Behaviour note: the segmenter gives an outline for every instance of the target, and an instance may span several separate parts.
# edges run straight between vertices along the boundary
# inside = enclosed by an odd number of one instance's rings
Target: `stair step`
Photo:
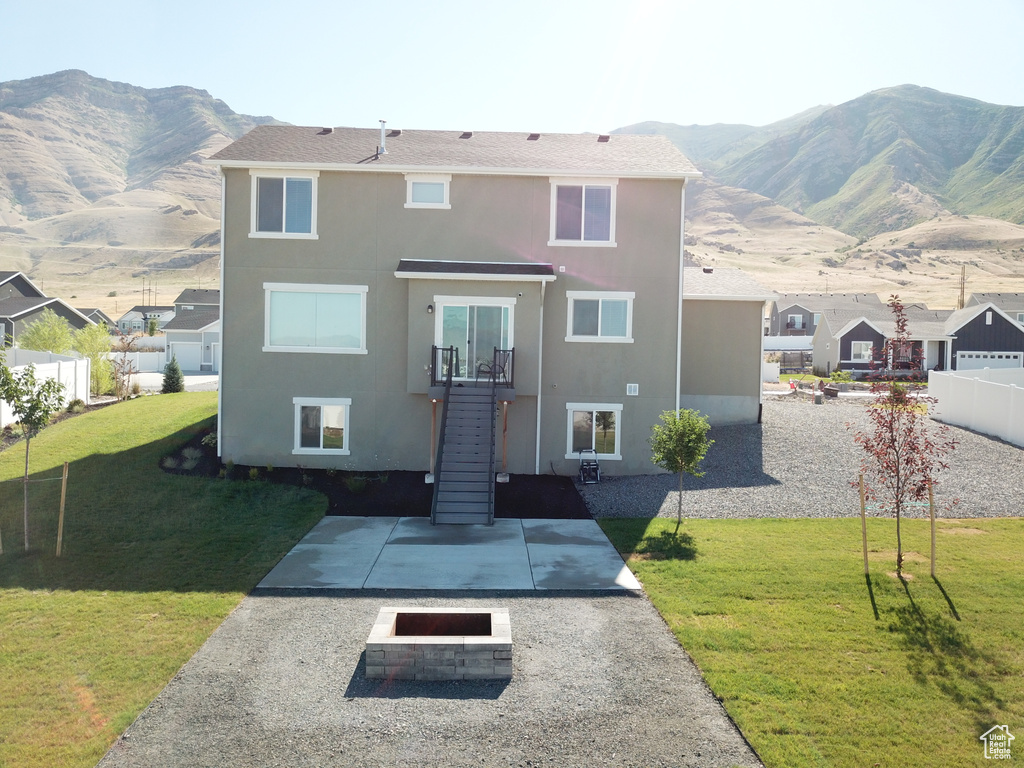
[[[436,523],[441,524],[475,524],[486,525],[491,523],[490,516],[486,513],[473,513],[469,514],[447,513],[438,513],[436,516]]]
[[[441,481],[438,486],[438,493],[455,493],[459,492],[474,493],[484,493],[486,494],[490,492],[490,484],[486,478],[460,481],[453,481],[449,480]]]
[[[489,492],[464,492],[460,491],[456,492],[438,490],[438,504],[449,502],[480,503],[486,506],[490,499]]]

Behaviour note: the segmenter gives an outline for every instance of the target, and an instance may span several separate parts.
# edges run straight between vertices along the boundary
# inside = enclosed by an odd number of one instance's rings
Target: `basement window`
[[[295,397],[293,401],[295,422],[293,454],[309,454],[350,455],[349,442],[349,415],[351,403],[351,398],[311,398]]]

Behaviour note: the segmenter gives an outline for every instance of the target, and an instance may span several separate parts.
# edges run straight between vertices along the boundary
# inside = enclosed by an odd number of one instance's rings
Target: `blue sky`
[[[1020,0],[843,0],[677,0],[449,2],[445,0],[333,2],[245,0],[98,0],[91,2],[0,0],[0,83],[75,68],[99,77],[151,88],[186,84],[209,92],[237,112],[271,116],[294,124],[375,127],[382,118],[391,126],[422,129],[602,132],[645,120],[690,124],[735,123],[764,125],[820,104],[838,104],[877,88],[912,83],[1000,104],[1024,105],[1024,2]]]

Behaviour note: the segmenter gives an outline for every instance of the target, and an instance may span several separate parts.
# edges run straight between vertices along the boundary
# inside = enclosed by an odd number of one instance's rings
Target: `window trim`
[[[550,177],[550,206],[549,237],[548,246],[587,247],[616,247],[617,178],[592,178]],[[605,241],[583,239],[585,233],[581,230],[581,238],[577,240],[556,239],[557,213],[557,191],[560,186],[583,187],[584,198],[586,193],[586,187],[610,187],[610,208],[609,239]]]
[[[340,285],[277,283],[265,282],[263,286],[265,294],[264,307],[264,340],[262,351],[269,352],[332,354],[368,354],[366,340],[367,326],[366,322],[368,285]],[[360,331],[360,348],[339,347],[318,347],[271,345],[270,340],[270,330],[271,314],[270,309],[271,293],[275,291],[293,293],[340,293],[360,295],[361,326]]]
[[[842,362],[857,362],[855,363],[871,362],[872,358],[871,352],[874,346],[870,341],[855,341],[851,340],[850,355],[850,359]],[[867,357],[854,357],[854,345],[868,344]]]
[[[598,459],[617,461],[622,460],[621,449],[621,418],[623,407],[622,403],[586,403],[570,402],[566,404],[567,416],[567,425],[566,460],[579,460],[580,454],[572,452],[573,440],[573,411],[615,411],[616,426],[615,435],[615,454],[596,453]]]
[[[801,313],[789,314],[787,320],[787,327],[791,330],[804,330],[806,326],[804,319],[805,316]],[[789,322],[793,324],[791,328]]]
[[[451,210],[450,191],[451,174],[437,174],[405,173],[406,183],[406,199],[404,207],[410,209],[438,209]],[[413,201],[413,183],[443,183],[444,199],[442,203],[426,203]]]
[[[293,455],[315,455],[346,456],[351,455],[350,440],[350,422],[351,398],[292,397],[294,414],[293,421]],[[340,449],[310,448],[301,446],[301,410],[303,406],[315,406],[344,406],[344,422],[343,431],[345,448]]]
[[[566,291],[567,301],[567,321],[565,341],[570,342],[597,343],[633,343],[633,306],[636,292],[590,291]],[[626,336],[600,336],[600,304],[601,300],[626,300],[627,304],[626,325]],[[573,334],[574,304],[578,300],[597,300],[599,304],[598,334],[594,336]]]
[[[250,199],[250,226],[249,237],[260,239],[318,239],[318,222],[317,218],[318,200],[318,183],[319,171],[310,171],[259,169],[250,169],[251,184]],[[288,232],[269,232],[257,230],[258,214],[258,182],[260,178],[307,179],[312,180],[311,201],[311,220],[309,233]],[[282,219],[285,214],[282,210]],[[283,208],[287,207],[284,202]]]

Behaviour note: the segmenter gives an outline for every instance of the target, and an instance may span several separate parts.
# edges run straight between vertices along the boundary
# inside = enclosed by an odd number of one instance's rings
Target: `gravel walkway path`
[[[828,399],[821,406],[794,396],[765,398],[763,424],[713,428],[709,436],[716,441],[704,461],[705,477],[684,479],[683,516],[695,518],[826,517],[859,516],[858,490],[849,484],[859,476],[862,449],[853,442],[854,431],[867,428],[864,400]],[[936,495],[937,514],[947,517],[995,517],[1024,515],[1020,480],[1024,475],[1024,449],[959,428],[949,427],[959,444],[948,458],[950,469],[939,474]],[[600,484],[579,487],[592,514],[597,517],[672,517],[676,516],[678,476],[665,474],[627,477],[603,477]],[[928,516],[926,508],[908,516]],[[847,422],[856,426],[848,431]]]
[[[317,766],[554,766],[565,767],[762,766],[647,599],[641,595],[596,596],[592,593],[555,594],[426,592],[370,594],[360,591],[327,596],[247,597],[102,759],[98,768]],[[382,605],[508,607],[512,621],[514,674],[511,681],[414,682],[367,680],[362,656],[364,642]]]

